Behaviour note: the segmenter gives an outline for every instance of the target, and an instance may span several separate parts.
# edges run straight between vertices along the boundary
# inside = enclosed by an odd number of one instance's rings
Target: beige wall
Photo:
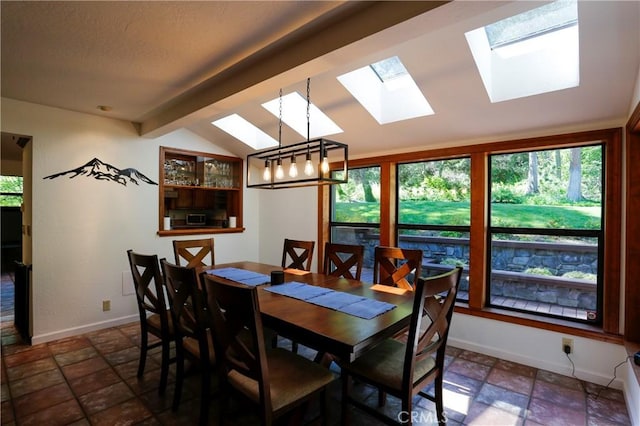
[[[139,137],[130,123],[2,98],[2,131],[32,136],[32,236],[33,342],[37,343],[137,319],[135,297],[132,293],[126,253],[129,248],[145,253],[155,253],[162,257],[172,258],[171,237],[157,237],[158,221],[158,186],[143,183],[123,185],[81,176],[71,179],[66,176],[50,180],[43,177],[81,166],[95,157],[118,168],[135,168],[157,183],[160,145],[224,154],[230,154],[189,131],[180,130],[154,140]],[[214,235],[216,242],[216,259],[219,263],[242,259],[258,260],[258,199],[255,193],[246,195],[244,200],[245,212],[244,223],[247,229],[244,233]],[[111,300],[111,312],[102,312],[102,300]]]

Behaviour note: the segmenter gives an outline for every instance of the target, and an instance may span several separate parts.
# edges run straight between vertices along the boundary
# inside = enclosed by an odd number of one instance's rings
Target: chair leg
[[[378,406],[381,407],[385,406],[386,402],[386,392],[382,391],[383,390],[378,390]]]
[[[436,376],[434,383],[434,392],[436,408],[436,414],[439,424],[444,425],[447,421],[446,417],[444,413],[443,394],[443,374],[441,373]]]
[[[172,407],[172,411],[177,411],[180,403],[182,387],[184,378],[184,357],[180,343],[176,343],[176,378],[174,395]]]
[[[298,346],[299,346],[297,342],[292,341],[292,349],[291,349],[293,353],[297,354],[298,350]]]
[[[161,373],[161,377],[159,389],[159,394],[163,395],[166,389],[170,359],[170,342],[168,338],[166,339],[163,338],[162,343],[162,350]]]
[[[409,395],[405,395],[402,402],[402,413],[405,413],[407,416],[407,420],[403,424],[410,426],[412,425],[412,400],[410,392]]]
[[[200,417],[199,423],[202,425],[208,425],[208,420],[209,402],[211,377],[210,370],[210,364],[205,360],[203,360],[202,365],[203,370],[201,373],[202,377],[201,392]]]
[[[140,355],[139,364],[137,374],[138,379],[143,376],[145,366],[148,346],[148,337],[146,331],[142,330],[141,334]]]
[[[328,394],[327,387],[326,387],[322,390],[321,395],[321,402],[320,400],[321,406],[321,413],[322,418],[321,422],[322,426],[326,426],[328,424],[327,420]]]
[[[350,376],[348,375],[343,368],[341,372],[342,384],[341,412],[341,425],[348,425],[349,423],[348,402],[351,385]]]

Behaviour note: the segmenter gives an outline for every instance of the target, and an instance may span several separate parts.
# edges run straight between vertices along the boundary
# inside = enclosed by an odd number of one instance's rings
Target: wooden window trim
[[[640,168],[631,165],[636,165],[640,163],[640,103],[638,103],[627,124],[626,129],[626,184],[627,188],[626,197],[626,245],[625,260],[625,311],[624,332],[625,340],[632,342],[640,343],[640,311],[638,307],[640,303],[640,282],[638,278],[640,274],[640,242],[637,236],[640,235],[640,219],[637,213],[640,209]]]
[[[381,166],[381,244],[395,243],[395,232],[394,227],[397,204],[395,198],[395,164],[404,162],[427,161],[471,156],[471,220],[470,243],[471,247],[470,268],[470,287],[469,304],[459,304],[456,308],[459,312],[532,327],[573,334],[590,338],[618,343],[622,342],[620,331],[621,260],[622,190],[622,128],[607,129],[463,146],[445,148],[351,160],[348,167]],[[514,152],[536,149],[563,148],[580,145],[595,141],[602,142],[606,161],[604,182],[605,188],[605,199],[603,283],[603,320],[601,328],[562,320],[542,318],[529,314],[503,311],[495,308],[486,307],[487,245],[487,206],[488,158],[489,154]],[[318,238],[321,248],[329,238],[328,222],[329,208],[329,188],[320,188],[318,192]],[[637,298],[640,290],[634,289]]]

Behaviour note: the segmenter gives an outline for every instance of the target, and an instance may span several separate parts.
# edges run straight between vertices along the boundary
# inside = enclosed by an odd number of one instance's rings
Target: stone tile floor
[[[13,284],[4,276],[2,282],[2,332],[1,425],[113,425],[120,424],[157,425],[178,425],[197,424],[199,401],[199,379],[196,373],[187,378],[180,408],[176,413],[170,409],[173,393],[173,377],[164,396],[158,395],[160,353],[155,349],[148,361],[144,376],[140,380],[136,376],[139,352],[139,325],[134,323],[33,346],[24,345],[13,327],[13,319],[9,300]],[[630,425],[622,392],[568,377],[449,346],[446,363],[444,400],[449,425]],[[259,424],[249,407],[236,403],[225,418],[225,424]],[[340,383],[338,378],[330,387],[328,425],[340,424]],[[434,408],[432,403],[417,396],[415,403],[416,424],[431,424]],[[357,383],[353,391],[369,404],[375,406],[378,397],[374,389]],[[354,425],[375,425],[376,421],[352,408],[350,417]],[[219,407],[215,382],[210,414],[211,424],[218,424]],[[399,401],[389,396],[383,411],[394,418],[399,412]],[[307,417],[313,417],[318,408],[317,404],[307,407]],[[313,357],[316,351],[302,347],[302,355]],[[337,378],[340,370],[333,365],[334,369]]]

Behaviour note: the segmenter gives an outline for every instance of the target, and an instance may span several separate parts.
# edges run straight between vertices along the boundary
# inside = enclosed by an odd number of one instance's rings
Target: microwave
[[[190,213],[186,214],[186,225],[191,226],[202,226],[206,225],[207,219],[207,218],[206,214],[202,213]]]

